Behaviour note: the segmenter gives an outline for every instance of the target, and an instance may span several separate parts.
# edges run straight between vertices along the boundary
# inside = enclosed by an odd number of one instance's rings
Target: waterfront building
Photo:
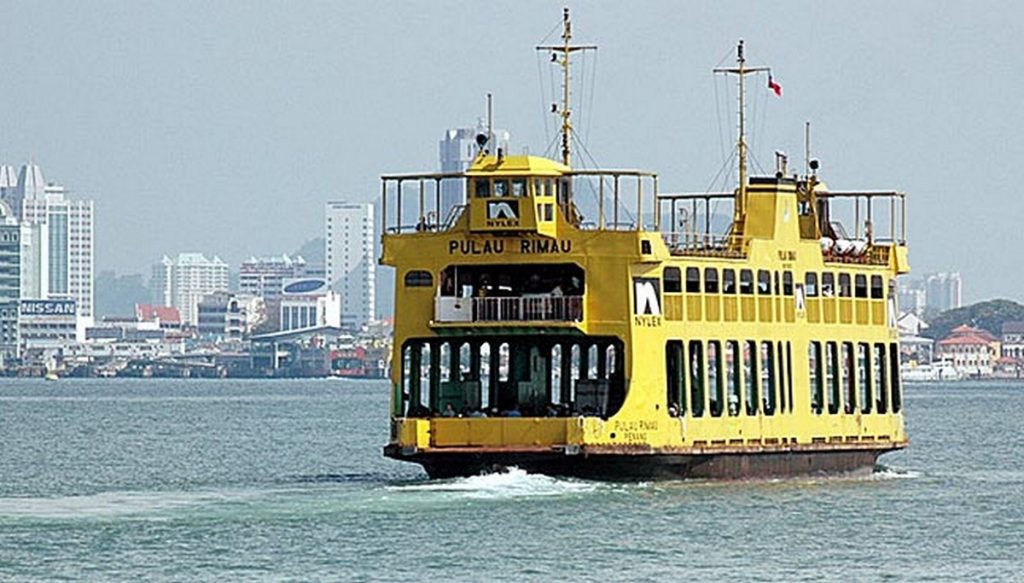
[[[205,296],[197,305],[197,332],[200,337],[221,340],[241,340],[247,338],[255,327],[264,321],[266,314],[265,304],[262,298],[248,294],[238,294],[224,291],[220,291]]]
[[[300,278],[286,281],[281,298],[279,319],[281,332],[314,327],[327,327],[340,328],[342,323],[342,301],[340,295],[332,291],[326,280],[315,278]]]
[[[953,329],[949,335],[936,343],[936,358],[950,364],[963,374],[975,376],[991,376],[1001,354],[1001,341],[990,333],[982,329],[964,325]]]
[[[476,136],[489,136],[486,122],[481,118],[475,128],[454,128],[446,131],[444,137],[439,143],[440,172],[445,173],[458,173],[467,170],[481,150]],[[465,180],[445,180],[441,185],[441,209],[450,209],[465,204]],[[498,147],[507,153],[510,139],[509,131],[502,129],[494,129],[491,143],[485,144],[485,148],[495,153]],[[444,221],[447,217],[438,217],[438,221]]]
[[[32,162],[20,168],[14,187],[10,186],[12,170],[10,166],[0,166],[0,196],[10,207],[13,213],[22,222],[23,286],[21,296],[26,299],[73,299],[76,304],[80,330],[91,324],[94,317],[94,211],[92,200],[73,200],[63,186],[45,181],[41,168]]]
[[[0,202],[0,369],[19,357],[18,334],[18,304],[21,293],[20,285],[21,275],[21,252],[20,243],[21,231],[18,221],[7,204]]]
[[[197,305],[205,295],[228,290],[228,265],[217,256],[209,259],[200,253],[180,253],[175,259],[164,256],[161,261],[154,265],[150,287],[153,291],[155,304],[177,308],[185,325],[196,325],[198,321]]]
[[[328,283],[333,291],[340,294],[342,303],[342,326],[351,329],[359,329],[369,324],[375,317],[375,282],[376,260],[374,254],[375,228],[373,204],[367,203],[327,202],[325,215],[326,247],[325,259]]]
[[[154,323],[161,329],[167,331],[167,330],[180,331],[182,327],[180,313],[177,308],[169,306],[163,306],[148,304],[135,304],[135,320],[141,323]]]
[[[1002,356],[1020,360],[1024,358],[1024,321],[1012,321],[1003,324],[1001,330],[1001,340]]]
[[[19,303],[19,317],[18,328],[20,353],[24,356],[34,353],[58,352],[77,341],[78,320],[76,302],[72,299],[39,300],[35,299],[22,299]]]

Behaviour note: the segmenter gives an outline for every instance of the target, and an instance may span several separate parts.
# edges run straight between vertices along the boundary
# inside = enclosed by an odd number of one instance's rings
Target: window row
[[[897,345],[880,343],[827,342],[811,341],[808,348],[809,380],[812,413],[819,415],[825,411],[833,415],[841,413],[852,414],[857,411],[863,414],[878,413],[899,413],[902,408],[902,393],[900,383],[900,359]]]
[[[685,274],[685,292],[690,293],[715,293],[734,294],[738,293],[748,295],[755,294],[755,288],[758,295],[780,295],[793,296],[793,274],[788,270],[781,273],[777,271],[773,273],[767,270],[757,270],[755,279],[753,269],[742,269],[738,271],[739,278],[737,281],[737,270],[729,268],[722,269],[707,267],[702,270],[697,267],[687,267]],[[666,293],[681,293],[684,289],[681,269],[677,267],[666,267],[663,272],[663,288]]]
[[[688,415],[697,419],[705,416],[720,417],[727,412],[728,416],[756,416],[760,414],[769,416],[793,411],[792,352],[790,342],[718,340],[684,342],[679,339],[666,342],[666,358],[667,399],[670,415],[677,416]]]
[[[836,274],[829,272],[820,273],[820,289],[819,285],[819,274],[809,271],[805,276],[805,292],[807,297],[830,297],[834,296],[879,299],[884,299],[884,283],[882,275],[871,275],[870,280],[870,289],[868,277],[864,274],[855,274],[851,281],[851,274],[847,273]]]

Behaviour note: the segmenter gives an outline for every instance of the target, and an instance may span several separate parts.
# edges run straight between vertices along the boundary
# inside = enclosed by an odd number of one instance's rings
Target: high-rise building
[[[228,290],[228,265],[217,256],[209,259],[200,253],[180,253],[175,259],[165,256],[153,268],[151,283],[155,303],[162,306],[170,306],[178,309],[182,323],[195,326],[198,322],[197,306],[205,295]]]
[[[479,120],[476,128],[455,128],[447,130],[444,137],[439,143],[440,169],[442,173],[456,173],[466,171],[481,150],[477,140],[478,135],[488,136],[488,129],[483,120]],[[465,196],[465,182],[460,180],[444,180],[441,185],[441,211],[445,213],[455,206],[464,204]],[[494,153],[500,148],[507,153],[510,137],[509,132],[502,129],[493,129],[493,139],[484,147]],[[442,216],[437,219],[442,222],[446,217]]]
[[[962,280],[958,272],[928,274],[925,278],[924,288],[926,295],[926,302],[927,308],[939,312],[962,307]]]
[[[331,289],[341,295],[342,305],[342,326],[350,328],[362,328],[375,319],[375,271],[376,263],[374,255],[375,226],[373,204],[367,203],[327,202],[325,215],[326,247],[325,257],[327,277]]]
[[[19,310],[21,269],[20,261],[21,253],[20,239],[21,233],[19,222],[8,205],[0,201],[0,368],[19,356],[18,317]]]
[[[285,280],[307,276],[307,262],[300,256],[292,257],[285,254],[280,256],[264,257],[253,257],[241,264],[239,272],[239,288],[241,292],[262,298],[266,301],[273,301],[280,298],[283,284]]]
[[[47,184],[38,165],[30,163],[21,167],[14,188],[10,186],[12,167],[0,165],[0,196],[10,207],[14,216],[21,220],[24,236],[22,241],[24,283],[21,297],[31,299],[74,299],[82,330],[94,319],[94,242],[93,205],[92,200],[72,200],[64,187],[56,184]]]

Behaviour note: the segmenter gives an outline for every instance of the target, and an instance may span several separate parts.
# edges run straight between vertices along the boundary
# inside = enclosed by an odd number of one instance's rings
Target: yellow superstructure
[[[482,153],[466,173],[384,176],[383,181],[383,263],[396,268],[396,301],[389,456],[422,464],[432,476],[466,475],[492,467],[516,465],[543,472],[606,477],[728,477],[870,470],[880,453],[905,446],[896,323],[895,276],[908,271],[903,194],[894,192],[831,192],[814,176],[786,176],[784,161],[774,177],[745,178],[734,193],[662,194],[655,173],[630,170],[579,170],[536,156]],[[848,236],[833,215],[852,212],[854,233]]]

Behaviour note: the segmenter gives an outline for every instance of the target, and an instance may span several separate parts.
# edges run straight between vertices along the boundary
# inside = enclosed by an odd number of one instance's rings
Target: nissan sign
[[[45,316],[49,315],[60,316],[76,316],[76,304],[75,300],[22,300],[20,303],[20,315],[38,315]]]

